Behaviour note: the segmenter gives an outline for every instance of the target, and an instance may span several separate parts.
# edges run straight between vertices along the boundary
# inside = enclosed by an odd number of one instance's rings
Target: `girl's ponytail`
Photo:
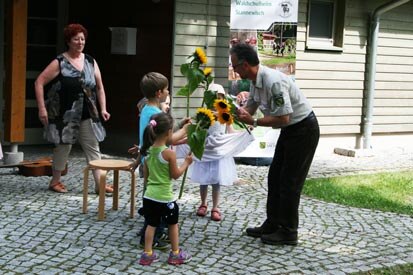
[[[173,121],[172,117],[168,114],[162,112],[151,116],[150,120],[144,131],[143,136],[143,143],[142,147],[140,151],[142,155],[146,156],[147,154],[148,149],[152,146],[158,136],[162,135],[166,133],[173,127]]]

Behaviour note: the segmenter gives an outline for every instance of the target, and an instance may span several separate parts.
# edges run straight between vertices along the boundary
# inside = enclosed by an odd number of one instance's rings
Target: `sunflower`
[[[205,64],[207,63],[207,59],[206,55],[202,49],[202,48],[197,47],[199,48],[196,48],[195,53],[196,54],[194,54],[197,59],[202,63],[200,64]]]
[[[234,119],[231,113],[227,112],[219,112],[217,115],[217,119],[220,123],[230,125],[233,123]]]
[[[224,112],[228,112],[229,113],[231,109],[231,105],[224,99],[216,99],[213,104],[216,110],[220,113]]]
[[[212,73],[212,68],[208,67],[204,69],[203,72],[206,78],[207,77]]]
[[[211,110],[210,110],[206,108],[198,108],[197,111],[196,115],[196,119],[202,128],[206,129],[210,127],[215,122],[215,118],[214,115]]]

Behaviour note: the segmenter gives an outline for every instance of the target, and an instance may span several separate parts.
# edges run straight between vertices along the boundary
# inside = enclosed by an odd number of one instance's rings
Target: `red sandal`
[[[66,193],[68,192],[64,184],[60,182],[55,182],[57,183],[51,184],[49,186],[49,190],[59,193]]]
[[[200,217],[206,216],[207,212],[207,205],[203,205],[199,206],[199,207],[196,213],[197,216],[202,216]]]
[[[221,221],[221,214],[219,210],[220,209],[215,209],[211,210],[211,220],[216,221]]]

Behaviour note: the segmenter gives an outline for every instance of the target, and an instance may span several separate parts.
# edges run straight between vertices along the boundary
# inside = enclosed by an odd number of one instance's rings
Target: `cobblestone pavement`
[[[142,267],[137,263],[141,250],[138,245],[139,239],[136,235],[143,223],[142,216],[129,219],[129,173],[121,173],[121,185],[119,207],[118,211],[111,210],[112,198],[106,197],[106,221],[97,221],[98,197],[89,193],[89,214],[82,214],[82,169],[85,164],[81,151],[74,149],[69,164],[69,173],[63,178],[70,192],[63,194],[58,194],[47,190],[48,177],[23,177],[10,168],[0,168],[0,274],[147,274],[156,272],[162,274],[298,274],[346,274],[400,264],[413,263],[413,218],[408,216],[348,207],[303,197],[300,209],[299,243],[296,247],[264,245],[261,241],[244,235],[246,227],[262,223],[265,213],[267,167],[238,165],[239,171],[243,171],[241,183],[221,189],[223,219],[220,223],[211,221],[209,216],[202,218],[196,216],[195,211],[199,203],[198,186],[187,182],[183,198],[178,201],[180,208],[180,231],[181,246],[192,254],[193,259],[190,263],[176,267],[166,264],[167,252],[160,252],[161,260],[151,266]],[[352,158],[335,155],[316,155],[309,177],[321,177],[378,171],[413,168],[413,149],[394,148],[390,150],[377,152],[373,157]],[[49,148],[21,147],[27,160],[50,154]],[[138,207],[141,203],[142,181],[138,181]],[[89,191],[94,189],[91,181]]]

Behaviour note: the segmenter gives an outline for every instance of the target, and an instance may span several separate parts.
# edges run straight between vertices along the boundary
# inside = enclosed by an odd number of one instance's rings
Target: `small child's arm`
[[[182,128],[185,125],[191,122],[191,118],[190,117],[186,117],[182,119],[179,122],[174,125],[173,131],[175,132]]]
[[[192,162],[193,161],[192,156],[192,154],[187,155],[185,158],[184,162],[178,168],[177,162],[176,155],[175,151],[169,149],[162,151],[162,154],[165,160],[169,162],[170,173],[170,177],[173,179],[177,179],[182,175]]]
[[[147,186],[147,184],[149,175],[149,171],[147,166],[146,159],[142,165],[143,165],[143,179],[144,177],[143,185],[143,192],[144,194]]]
[[[182,144],[182,140],[184,140],[187,136],[187,131],[188,127],[190,124],[190,119],[189,122],[188,122],[182,126],[179,130],[173,133],[172,136],[171,141],[172,145]]]
[[[136,157],[133,162],[129,165],[129,167],[132,171],[136,170],[136,169],[141,163],[141,158],[140,149],[138,145],[134,144],[134,146],[128,149],[128,153],[133,154],[131,155],[136,155]]]

